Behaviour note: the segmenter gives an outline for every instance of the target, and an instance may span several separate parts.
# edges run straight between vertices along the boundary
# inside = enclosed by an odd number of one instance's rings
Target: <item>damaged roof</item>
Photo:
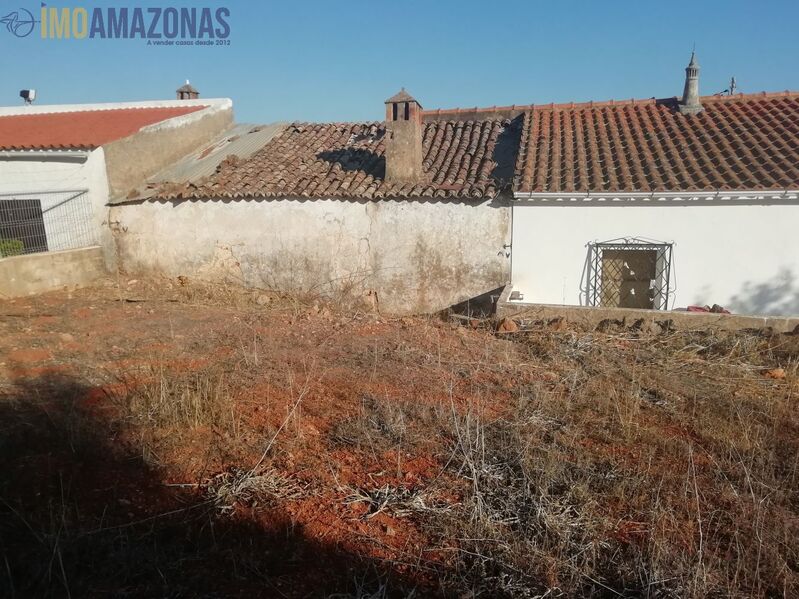
[[[204,109],[204,105],[185,106],[105,109],[6,115],[0,115],[0,150],[82,150],[93,149],[105,144],[128,136],[149,125]]]
[[[195,184],[207,180],[215,174],[223,162],[234,156],[239,160],[245,160],[266,145],[271,139],[285,129],[285,124],[277,123],[268,125],[237,124],[209,143],[148,179],[143,189],[133,190],[127,198],[112,201],[113,204],[135,199],[144,199],[161,195],[164,189],[174,186],[176,181],[183,185]]]
[[[510,119],[494,119],[479,121],[441,121],[424,123],[423,140],[423,179],[416,184],[395,184],[385,181],[385,123],[335,123],[331,124],[297,123],[289,125],[262,148],[246,159],[232,154],[220,164],[213,175],[198,183],[182,182],[164,185],[157,195],[163,199],[181,198],[306,197],[347,198],[492,198],[503,188],[509,187],[512,177],[521,123]]]
[[[426,111],[423,115],[423,179],[412,185],[385,181],[385,123],[293,123],[271,133],[264,145],[241,156],[230,149],[215,154],[213,172],[204,171],[203,176],[162,178],[148,196],[162,199],[287,197],[376,199],[381,198],[493,198],[503,190],[519,193],[561,193],[754,190],[799,189],[799,92],[702,97],[703,111],[695,115],[679,114],[676,98],[639,100]]]

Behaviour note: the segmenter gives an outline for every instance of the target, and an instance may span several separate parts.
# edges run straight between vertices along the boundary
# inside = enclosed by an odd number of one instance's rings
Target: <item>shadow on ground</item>
[[[115,442],[115,430],[98,409],[85,406],[89,388],[72,378],[51,376],[19,382],[0,396],[0,597],[89,597],[100,596],[215,597],[258,596],[280,597],[359,596],[405,596],[409,585],[385,568],[309,538],[286,517],[273,519],[283,524],[268,531],[252,522],[218,515],[196,491],[165,486],[155,472]],[[370,595],[358,595],[358,586],[369,590]]]

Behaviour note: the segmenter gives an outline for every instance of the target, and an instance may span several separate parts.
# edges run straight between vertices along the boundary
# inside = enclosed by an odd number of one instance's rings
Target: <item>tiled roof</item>
[[[676,99],[549,105],[536,105],[429,111],[424,112],[424,177],[418,184],[391,184],[385,180],[385,124],[292,124],[245,160],[229,155],[207,179],[162,184],[154,197],[173,198],[255,197],[406,198],[492,198],[505,188],[522,193],[550,193],[759,190],[799,189],[799,92],[702,97],[703,111],[696,115],[679,114]]]
[[[525,112],[514,186],[515,192],[592,192],[693,191],[782,189],[799,187],[799,92],[702,98],[703,111],[696,115],[683,115],[676,112],[676,99],[534,106]]]
[[[491,198],[511,183],[520,129],[520,120],[496,119],[479,121],[443,121],[424,123],[423,160],[424,179],[417,184],[393,184],[385,181],[385,125],[381,123],[353,124],[292,124],[249,158],[242,161],[233,156],[221,163],[212,176],[198,183],[183,182],[163,186],[158,198],[277,197],[379,198],[388,197],[457,198]]]
[[[69,112],[39,113],[7,116],[0,116],[0,150],[91,149],[135,133],[143,127],[175,117],[184,115],[203,109],[201,105],[190,106],[112,109]]]

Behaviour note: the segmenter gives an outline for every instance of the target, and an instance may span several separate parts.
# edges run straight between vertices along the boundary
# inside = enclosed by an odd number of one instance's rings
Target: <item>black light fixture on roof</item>
[[[36,90],[31,89],[20,90],[19,95],[23,100],[27,104],[32,104],[36,97]]]

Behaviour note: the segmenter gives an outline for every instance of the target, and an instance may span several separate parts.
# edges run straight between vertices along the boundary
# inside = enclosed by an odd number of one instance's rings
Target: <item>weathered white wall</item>
[[[676,278],[676,291],[669,303],[670,307],[685,307],[692,304],[720,304],[738,313],[799,315],[799,205],[786,203],[763,205],[736,205],[732,203],[705,202],[701,205],[672,204],[659,206],[632,204],[618,206],[581,204],[557,205],[513,205],[512,288],[523,293],[525,302],[555,304],[584,305],[581,289],[585,283],[582,279],[589,243],[623,237],[640,237],[674,243],[673,265]]]
[[[58,206],[70,195],[63,193],[36,195],[45,192],[52,192],[88,190],[88,199],[81,199],[77,201],[88,201],[92,220],[90,224],[91,234],[76,241],[86,245],[101,245],[107,266],[111,268],[114,262],[113,238],[107,226],[108,208],[108,186],[103,148],[89,152],[86,161],[78,162],[66,158],[76,152],[7,152],[0,156],[0,195],[20,194],[20,198],[35,198],[41,200],[50,251],[68,249],[67,240],[70,236],[63,219],[69,212],[71,207],[65,204]]]
[[[111,219],[118,222],[117,244],[121,266],[129,272],[157,272],[172,276],[183,275],[211,280],[226,279],[260,287],[321,293],[351,289],[356,295],[375,290],[381,311],[393,313],[428,312],[444,308],[502,286],[509,278],[509,261],[502,247],[510,238],[510,215],[507,203],[391,200],[368,202],[282,199],[276,200],[223,201],[219,200],[133,203],[112,207]]]
[[[107,273],[101,248],[94,247],[62,251],[50,251],[41,253],[17,256],[0,259],[0,297],[19,297],[61,288],[71,288],[89,285]]]

